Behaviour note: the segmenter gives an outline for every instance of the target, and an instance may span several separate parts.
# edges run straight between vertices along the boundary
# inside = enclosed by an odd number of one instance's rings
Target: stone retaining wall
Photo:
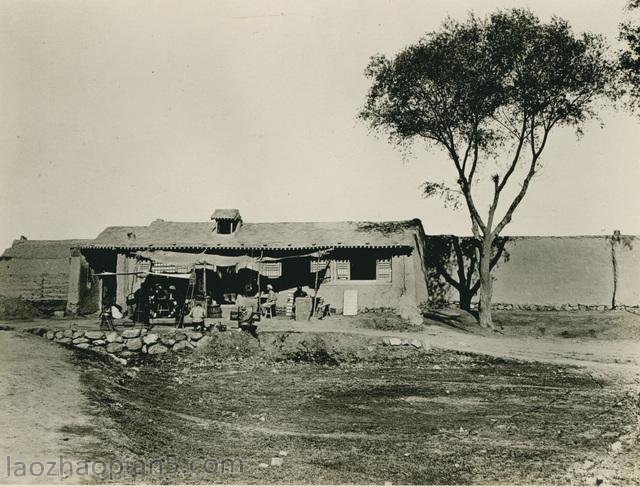
[[[64,329],[50,330],[41,328],[29,330],[48,339],[67,346],[112,356],[122,363],[126,363],[127,359],[143,354],[150,355],[157,355],[169,352],[176,352],[204,347],[211,341],[211,333],[204,333],[191,330],[173,330],[162,333],[155,333],[145,328],[131,328],[120,331],[94,331],[78,329],[74,327]]]
[[[606,311],[611,309],[611,307],[606,305],[569,304],[555,305],[521,304],[501,303],[492,303],[492,309],[497,310],[515,310],[538,311]],[[614,309],[619,310],[623,310],[637,314],[640,314],[640,305],[631,306],[625,305],[617,305]],[[459,307],[459,302],[453,301],[448,303],[448,306],[455,307]],[[478,309],[478,303],[473,301],[472,306],[473,309]]]

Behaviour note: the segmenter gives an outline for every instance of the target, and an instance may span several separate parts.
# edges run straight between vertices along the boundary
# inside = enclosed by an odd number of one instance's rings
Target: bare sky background
[[[246,221],[385,220],[420,217],[428,233],[470,233],[467,211],[449,211],[437,200],[423,200],[418,187],[425,179],[440,181],[452,174],[445,156],[416,149],[408,162],[382,138],[373,137],[356,117],[370,83],[362,74],[370,56],[378,52],[391,55],[439,25],[447,14],[460,19],[471,9],[481,15],[498,8],[525,6],[547,20],[553,13],[570,21],[576,31],[588,30],[604,34],[614,43],[625,0],[359,1],[51,1],[2,1],[0,7],[0,246],[6,247],[22,234],[32,239],[93,238],[107,225],[145,225],[156,219],[205,222],[216,207],[238,207]],[[640,204],[637,195],[640,172],[640,123],[628,114],[607,109],[602,116],[605,127],[590,123],[581,141],[569,130],[555,131],[543,156],[544,167],[504,234],[519,235],[610,234],[614,229],[640,235]]]

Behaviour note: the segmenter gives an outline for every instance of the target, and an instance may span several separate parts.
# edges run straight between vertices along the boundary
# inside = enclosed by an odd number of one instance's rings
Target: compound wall
[[[573,237],[508,237],[503,255],[493,272],[494,280],[493,303],[560,307],[564,305],[611,306],[614,301],[617,306],[640,306],[640,237],[622,236],[618,239],[606,236]],[[441,273],[435,273],[439,275],[438,283],[444,290],[445,300],[458,302],[458,294],[455,288],[446,282]],[[444,258],[448,263],[447,270],[452,277],[457,278],[457,268],[455,255]],[[458,237],[427,236],[428,249],[443,248],[428,243],[433,239]],[[469,265],[469,255],[464,256],[465,265]],[[432,282],[430,289],[436,288]]]

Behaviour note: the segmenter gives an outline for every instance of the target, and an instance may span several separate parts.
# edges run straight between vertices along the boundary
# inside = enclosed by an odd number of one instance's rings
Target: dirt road
[[[61,455],[63,461],[78,462],[72,455],[97,440],[86,433],[92,419],[89,403],[82,394],[78,370],[69,359],[73,352],[39,337],[2,330],[0,337],[0,483],[86,483],[91,478],[68,474],[68,464],[62,468],[64,474],[60,475]]]
[[[589,368],[596,373],[611,375],[631,381],[640,383],[640,343],[636,340],[613,340],[578,338],[569,339],[554,337],[507,336],[496,333],[478,334],[443,326],[427,326],[423,332],[403,332],[385,331],[354,327],[348,320],[335,319],[330,321],[315,321],[306,322],[278,321],[266,322],[261,325],[261,331],[299,331],[303,332],[318,331],[363,334],[369,336],[392,336],[424,340],[432,346],[444,349],[484,354],[497,357],[571,365]]]

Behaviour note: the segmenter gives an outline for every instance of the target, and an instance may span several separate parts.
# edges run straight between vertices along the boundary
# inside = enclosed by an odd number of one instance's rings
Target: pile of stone
[[[430,344],[423,340],[413,339],[409,338],[387,337],[381,337],[380,344],[386,346],[410,346],[414,348],[419,349],[430,350]]]
[[[53,330],[44,331],[43,336],[54,342],[81,349],[113,355],[125,359],[142,354],[154,355],[163,354],[171,351],[176,352],[203,347],[212,340],[211,335],[191,330],[172,330],[159,335],[144,328],[132,328],[121,331],[113,331],[109,332],[84,330],[75,328]]]

